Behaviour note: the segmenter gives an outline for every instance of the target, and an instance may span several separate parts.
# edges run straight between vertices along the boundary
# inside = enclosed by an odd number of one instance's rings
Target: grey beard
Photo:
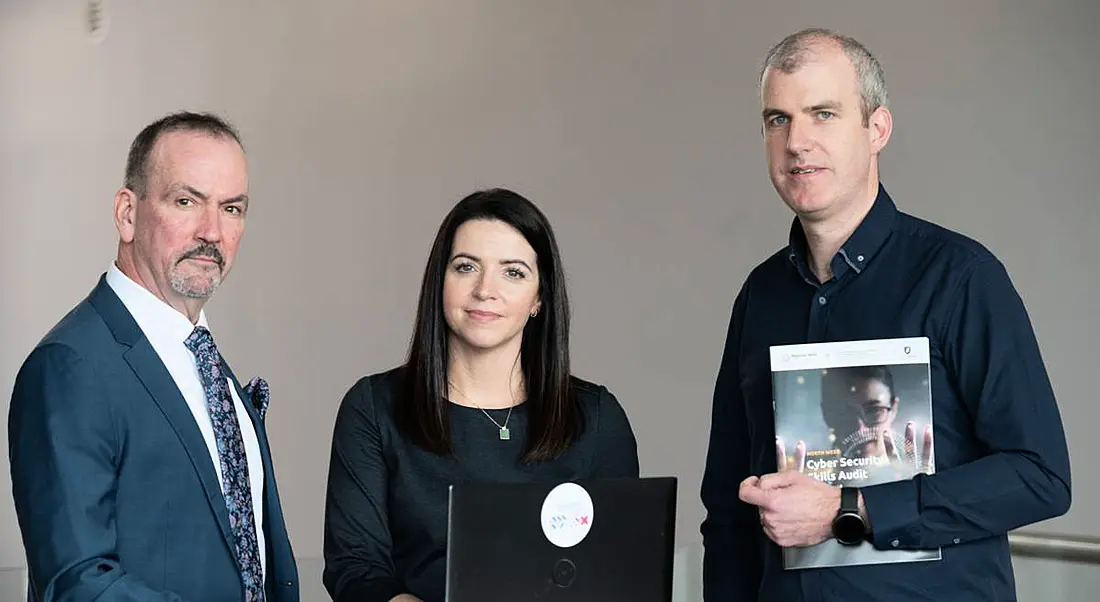
[[[177,270],[172,270],[170,277],[170,285],[174,292],[186,298],[201,299],[208,299],[220,285],[221,281],[220,275],[210,279],[209,285],[203,287],[193,286],[190,282],[190,278],[181,274]]]

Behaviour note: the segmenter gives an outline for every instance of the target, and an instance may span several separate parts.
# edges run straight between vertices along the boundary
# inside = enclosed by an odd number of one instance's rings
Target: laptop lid
[[[567,602],[670,602],[672,594],[677,482],[675,476],[632,479],[579,480],[574,482],[457,485],[450,488],[446,583],[446,602],[521,602],[529,600]]]

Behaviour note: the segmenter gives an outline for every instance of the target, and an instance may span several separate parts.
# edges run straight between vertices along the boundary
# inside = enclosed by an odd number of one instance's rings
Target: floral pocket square
[[[262,377],[253,377],[244,388],[245,392],[249,397],[253,406],[257,411],[261,419],[265,417],[270,401],[270,391],[268,383]]]

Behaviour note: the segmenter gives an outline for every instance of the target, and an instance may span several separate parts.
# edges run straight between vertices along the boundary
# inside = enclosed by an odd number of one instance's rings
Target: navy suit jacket
[[[17,375],[9,415],[9,453],[14,500],[28,562],[31,601],[127,602],[150,601],[235,602],[243,601],[243,585],[234,554],[227,509],[208,449],[190,410],[167,369],[119,298],[102,277],[95,289],[46,335],[25,361]],[[266,591],[269,602],[299,602],[297,570],[280,505],[264,423],[233,376],[258,436],[265,474],[263,524],[266,541]]]

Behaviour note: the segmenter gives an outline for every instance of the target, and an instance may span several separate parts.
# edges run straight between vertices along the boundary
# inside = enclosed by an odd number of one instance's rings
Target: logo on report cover
[[[589,533],[593,520],[593,504],[590,496],[584,488],[574,483],[563,483],[550,491],[544,501],[541,512],[541,525],[544,534],[550,542],[556,546],[564,548],[573,547],[582,541]]]

